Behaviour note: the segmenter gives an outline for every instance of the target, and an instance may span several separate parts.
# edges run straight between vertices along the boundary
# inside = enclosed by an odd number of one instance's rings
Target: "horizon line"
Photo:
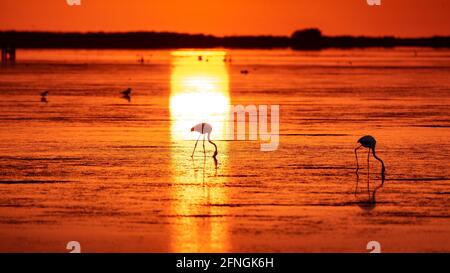
[[[143,34],[147,33],[160,34],[174,34],[179,35],[200,36],[216,38],[239,37],[265,37],[286,38],[290,38],[295,32],[299,30],[312,29],[320,29],[312,27],[310,28],[304,28],[295,30],[289,35],[261,34],[244,34],[220,35],[201,33],[196,33],[169,31],[146,30],[118,31],[66,31],[44,30],[0,30],[0,33],[39,33],[62,34],[79,34],[83,35],[92,34],[134,34],[138,33]],[[352,37],[357,38],[361,37],[368,38],[384,38],[407,39],[424,39],[440,37],[441,38],[450,38],[450,34],[448,35],[431,34],[427,36],[406,36],[384,35],[365,35],[363,34],[359,35],[345,34],[333,35],[329,35],[322,33],[322,37]]]

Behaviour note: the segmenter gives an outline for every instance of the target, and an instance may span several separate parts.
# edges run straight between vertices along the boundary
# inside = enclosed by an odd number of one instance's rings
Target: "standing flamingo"
[[[362,147],[369,148],[367,161],[368,167],[368,174],[369,172],[369,161],[370,153],[371,149],[374,157],[374,158],[381,162],[382,166],[382,172],[381,170],[382,180],[384,184],[384,179],[385,169],[384,162],[378,157],[377,156],[375,152],[376,141],[374,137],[369,135],[367,135],[362,137],[356,142],[361,144],[359,147],[355,148],[355,154],[356,158],[357,166],[356,172],[358,172],[359,168],[357,153],[357,150]]]
[[[212,127],[210,124],[206,123],[200,123],[191,128],[191,132],[195,131],[200,133],[200,134],[195,144],[194,149],[191,156],[192,158],[194,155],[194,153],[198,142],[202,134],[203,136],[203,150],[205,154],[205,137],[207,133],[208,139],[208,141],[215,147],[215,151],[213,156],[214,158],[216,157],[218,153],[216,144],[211,141],[210,136],[210,135],[212,131]]]

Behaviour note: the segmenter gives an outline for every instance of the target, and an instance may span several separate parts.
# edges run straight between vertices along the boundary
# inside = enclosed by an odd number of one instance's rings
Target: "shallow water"
[[[0,68],[0,121],[0,252],[67,252],[65,247],[68,241],[80,241],[83,252],[299,252],[366,252],[367,241],[380,241],[383,252],[401,252],[450,251],[450,172],[449,168],[450,144],[450,50],[401,49],[384,49],[307,52],[297,52],[286,50],[147,51],[19,50],[18,65]],[[232,141],[225,139],[223,125],[229,105],[280,105],[280,142],[277,151],[261,152],[259,140]],[[358,138],[368,133],[377,138],[377,154],[386,163],[386,180],[381,188],[380,163],[370,157],[370,178],[367,174],[367,149],[359,149],[360,171],[356,177],[354,149]],[[213,124],[212,138],[218,146],[217,164],[212,157],[213,147],[207,142],[207,157],[203,157],[201,141],[193,160],[190,156],[197,135],[188,129],[203,119]],[[130,102],[120,96],[120,91],[128,87],[134,88]],[[41,102],[40,93],[51,90],[46,102]],[[136,61],[142,54],[145,64]],[[225,56],[231,57],[231,62],[223,62]]]

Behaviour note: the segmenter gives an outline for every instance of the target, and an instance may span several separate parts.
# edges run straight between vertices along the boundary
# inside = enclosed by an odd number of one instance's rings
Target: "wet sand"
[[[13,68],[0,68],[0,228],[0,252],[67,252],[65,247],[68,241],[79,241],[83,252],[366,252],[367,241],[380,241],[383,252],[450,252],[450,164],[450,51],[425,49],[374,49],[344,51],[327,50],[318,52],[224,50],[220,53],[175,53],[168,51],[18,51],[19,63]],[[259,141],[232,141],[221,138],[222,106],[227,103],[247,105],[280,104],[280,143],[277,151],[261,152]],[[203,156],[201,143],[193,160],[190,156],[193,147],[195,134],[184,130],[196,124],[203,108],[196,104],[198,92],[211,95],[213,117],[216,130],[212,137],[218,146],[217,168],[212,157],[213,146],[206,144],[208,156]],[[371,157],[369,179],[367,175],[367,150],[360,149],[360,174],[356,177],[354,149],[358,138],[368,133],[377,138],[377,154],[386,163],[386,180],[380,188],[380,164]],[[121,98],[120,92],[128,87],[133,88],[131,102]],[[50,89],[47,103],[41,103],[39,93]],[[136,55],[145,55],[145,65],[137,64]],[[232,56],[232,63],[222,61],[223,53]],[[199,63],[197,54],[210,56]]]

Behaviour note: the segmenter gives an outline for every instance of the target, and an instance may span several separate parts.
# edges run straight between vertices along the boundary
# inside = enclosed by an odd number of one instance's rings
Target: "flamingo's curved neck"
[[[214,144],[215,150],[213,157],[217,157],[216,156],[218,153],[217,145],[213,142],[211,141],[210,136],[210,132],[207,133],[208,137],[208,142],[210,142],[213,146]]]
[[[378,157],[377,156],[375,150],[375,148],[372,148],[372,150],[374,158],[381,162],[382,166],[382,175],[384,181],[385,166],[383,161]]]

